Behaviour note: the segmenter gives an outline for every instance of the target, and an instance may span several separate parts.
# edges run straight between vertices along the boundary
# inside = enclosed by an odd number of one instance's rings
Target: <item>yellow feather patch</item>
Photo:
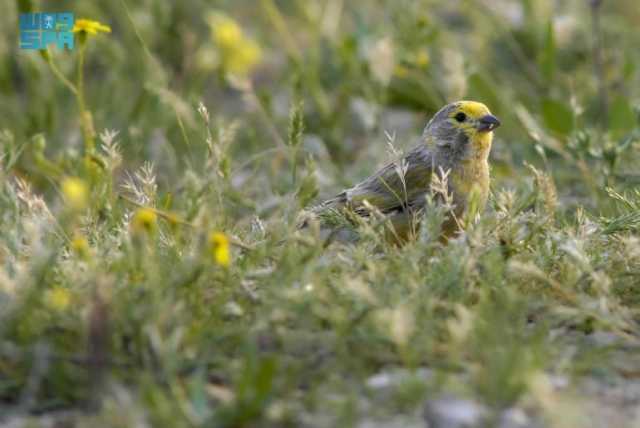
[[[459,101],[459,108],[456,110],[459,111],[464,112],[467,116],[472,118],[477,119],[488,114],[490,114],[490,110],[483,103],[472,101]]]
[[[476,132],[474,131],[470,136],[471,141],[474,146],[475,152],[477,157],[483,159],[487,158],[491,149],[493,134],[492,132]]]

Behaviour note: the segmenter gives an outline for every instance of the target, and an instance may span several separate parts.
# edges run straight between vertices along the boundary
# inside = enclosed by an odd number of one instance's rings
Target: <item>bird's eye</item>
[[[455,120],[459,122],[463,122],[465,121],[467,117],[465,113],[461,112],[457,113],[454,118],[456,119]]]

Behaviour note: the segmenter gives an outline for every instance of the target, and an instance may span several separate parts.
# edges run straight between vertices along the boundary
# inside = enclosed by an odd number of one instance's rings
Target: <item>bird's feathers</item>
[[[336,209],[347,207],[356,212],[361,212],[365,200],[383,213],[387,213],[411,207],[420,202],[429,187],[432,171],[432,156],[430,151],[422,144],[410,152],[402,159],[389,163],[368,178],[312,209],[312,212],[320,212],[330,208]]]
[[[491,145],[492,129],[500,123],[483,104],[470,101],[461,101],[449,104],[436,113],[426,126],[419,144],[403,157],[387,164],[375,173],[354,186],[345,190],[310,210],[311,214],[324,220],[333,218],[332,213],[338,214],[346,209],[360,216],[369,216],[372,208],[388,216],[395,229],[410,229],[416,213],[424,207],[434,173],[443,175],[452,172],[453,182],[448,182],[448,192],[454,195],[455,213],[451,216],[459,216],[466,205],[466,199],[475,187],[480,187],[481,205],[484,206],[489,185],[487,158]],[[482,128],[482,120],[493,119],[494,127]]]

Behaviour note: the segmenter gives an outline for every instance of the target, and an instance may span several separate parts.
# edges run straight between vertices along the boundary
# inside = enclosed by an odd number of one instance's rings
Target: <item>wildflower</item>
[[[89,195],[88,187],[82,179],[74,177],[68,177],[63,180],[61,184],[62,193],[67,204],[73,211],[81,211],[86,208],[88,201],[88,193]]]
[[[79,19],[75,21],[74,28],[71,30],[75,33],[88,34],[95,35],[99,32],[111,33],[111,28],[107,25],[101,23],[97,21],[86,19]]]
[[[400,78],[404,78],[408,76],[409,72],[409,71],[406,66],[400,65],[396,65],[394,68],[394,76]]]
[[[220,53],[222,66],[226,72],[242,76],[246,75],[254,69],[256,65],[260,63],[262,55],[262,51],[256,42],[248,38],[243,34],[242,30],[235,20],[222,14],[214,13],[209,16],[208,22],[212,33],[212,38]]]
[[[157,215],[153,209],[147,208],[139,208],[134,214],[131,223],[131,227],[133,231],[137,233],[144,232],[150,233],[155,229],[157,221]]]
[[[80,257],[83,259],[87,259],[89,255],[89,245],[87,240],[84,236],[80,234],[76,234],[73,238],[70,245],[71,249]]]
[[[60,286],[56,286],[45,293],[44,300],[46,305],[50,308],[58,311],[62,311],[66,310],[69,306],[71,302],[71,296],[69,290]]]
[[[229,266],[231,261],[230,250],[230,245],[228,237],[224,233],[218,232],[212,232],[209,237],[209,242],[211,253],[213,257],[215,263],[225,268]]]
[[[226,58],[225,64],[227,71],[233,74],[244,75],[248,74],[256,65],[260,63],[262,54],[258,45],[252,40],[243,40]]]
[[[166,212],[168,213],[165,213],[164,218],[168,223],[171,228],[175,228],[180,224],[181,220],[176,214],[170,212]]]
[[[414,62],[417,67],[422,68],[426,68],[430,61],[430,58],[428,52],[424,50],[420,50],[416,55],[414,59]]]
[[[214,40],[219,47],[226,49],[232,49],[242,42],[244,37],[243,36],[242,31],[238,24],[232,19],[226,16],[218,14],[212,14],[209,18],[209,25],[211,29]]]

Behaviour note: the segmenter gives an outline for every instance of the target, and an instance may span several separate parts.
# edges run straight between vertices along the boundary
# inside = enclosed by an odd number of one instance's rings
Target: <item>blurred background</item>
[[[69,90],[57,80],[39,54],[18,49],[17,9],[74,11],[76,18],[91,18],[111,26],[113,32],[92,36],[87,48],[85,85],[88,108],[93,112],[95,130],[117,129],[126,164],[135,165],[150,159],[158,169],[158,180],[164,190],[175,190],[180,184],[182,167],[202,163],[206,147],[198,104],[203,103],[214,121],[234,123],[237,136],[229,149],[235,168],[250,159],[252,173],[259,170],[270,178],[254,190],[262,197],[288,190],[277,178],[291,105],[304,102],[304,154],[318,163],[322,190],[329,193],[363,176],[386,158],[385,131],[394,136],[401,149],[414,144],[428,118],[445,103],[460,99],[480,100],[501,118],[503,125],[496,137],[492,158],[497,187],[512,180],[525,159],[538,164],[552,162],[554,176],[564,184],[558,187],[570,209],[577,200],[589,206],[593,190],[614,179],[631,186],[639,180],[633,167],[636,153],[627,139],[637,125],[639,78],[637,50],[639,39],[640,9],[634,0],[606,1],[374,1],[190,1],[186,2],[120,1],[101,3],[77,1],[35,2],[6,0],[2,18],[0,127],[11,132],[17,141],[27,141],[41,133],[46,140],[46,155],[52,159],[81,151],[82,145],[75,100]],[[64,75],[74,76],[78,52],[51,50],[51,54]],[[25,143],[19,168],[46,187],[29,157],[34,147]]]

